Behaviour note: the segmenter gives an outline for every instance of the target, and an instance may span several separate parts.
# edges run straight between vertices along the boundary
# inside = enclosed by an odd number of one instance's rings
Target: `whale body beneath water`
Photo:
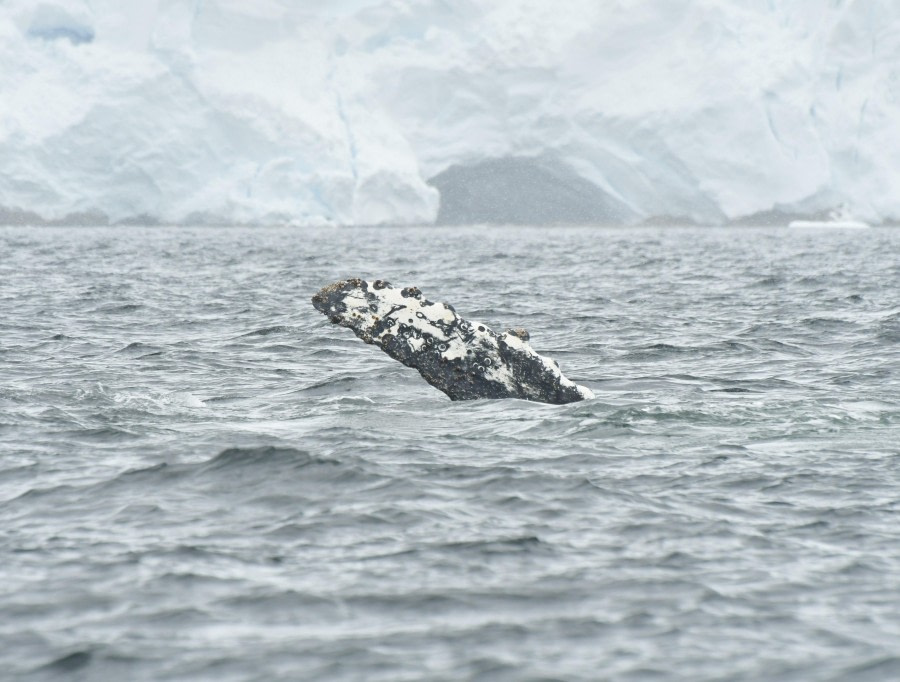
[[[416,287],[397,288],[382,280],[370,282],[355,278],[336,282],[323,288],[312,297],[313,306],[328,317],[332,323],[349,328],[364,342],[378,346],[391,357],[417,370],[427,382],[455,400],[516,398],[555,404],[569,403],[595,397],[590,389],[576,384],[563,375],[557,363],[536,353],[530,345],[528,333],[521,329],[512,329],[500,335],[481,323],[465,320],[448,304],[428,301]]]

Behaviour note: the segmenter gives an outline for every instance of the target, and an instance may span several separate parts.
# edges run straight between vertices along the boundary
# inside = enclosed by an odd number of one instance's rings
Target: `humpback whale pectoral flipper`
[[[557,363],[540,355],[530,347],[528,331],[513,328],[499,335],[483,324],[462,319],[451,305],[428,301],[417,287],[396,288],[382,280],[370,282],[354,278],[336,282],[323,288],[312,297],[314,307],[328,317],[332,323],[349,328],[366,343],[377,345],[390,356],[407,366],[417,369],[427,382],[445,393],[453,400],[485,398],[517,398],[556,404],[568,403],[595,397],[589,388],[577,385],[562,374]]]

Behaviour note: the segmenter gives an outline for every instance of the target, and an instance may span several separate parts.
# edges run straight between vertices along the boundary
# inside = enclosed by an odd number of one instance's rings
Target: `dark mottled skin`
[[[383,289],[395,289],[388,283],[380,280],[370,283],[356,278],[328,285],[312,297],[313,306],[335,323],[349,328],[366,343],[378,345],[390,356],[407,366],[417,369],[426,381],[446,394],[453,400],[488,398],[517,398],[559,404],[583,400],[585,396],[574,385],[561,383],[562,375],[557,371],[552,371],[535,355],[509,343],[511,335],[527,342],[529,333],[522,329],[509,330],[506,334],[498,334],[480,324],[477,331],[489,338],[477,334],[473,324],[457,315],[450,305],[436,304],[451,313],[450,320],[428,318],[418,312],[422,322],[432,325],[442,336],[432,335],[410,323],[414,314],[400,301],[382,316],[374,316],[375,311],[385,306]],[[414,286],[400,290],[401,300],[410,299],[424,306],[434,305]],[[349,310],[344,299],[354,292],[361,293],[370,304],[366,313],[373,313],[372,317],[363,317],[358,312],[362,303],[358,298]],[[466,347],[465,357],[447,357],[447,338],[460,340]],[[490,367],[505,368],[509,375],[509,383],[494,380],[485,374]],[[409,342],[415,339],[423,341],[418,349]]]

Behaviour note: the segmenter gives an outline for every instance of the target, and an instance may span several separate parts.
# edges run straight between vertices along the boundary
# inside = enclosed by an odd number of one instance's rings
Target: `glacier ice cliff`
[[[661,216],[693,222],[716,223],[821,211],[843,203],[869,222],[900,219],[900,4],[893,0],[460,0],[258,0],[0,0],[0,222],[106,222],[356,224],[494,222],[580,222],[635,223]]]

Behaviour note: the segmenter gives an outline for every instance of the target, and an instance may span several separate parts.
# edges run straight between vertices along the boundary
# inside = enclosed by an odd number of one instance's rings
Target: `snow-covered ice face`
[[[335,323],[349,328],[366,343],[378,345],[393,358],[408,366],[416,368],[429,383],[456,399],[516,397],[547,402],[570,402],[594,396],[588,389],[576,385],[564,377],[555,362],[541,356],[529,346],[527,333],[522,330],[512,330],[498,335],[485,325],[463,319],[448,304],[431,302],[415,287],[398,289],[383,281],[366,282],[360,279],[349,279],[326,286],[313,297],[313,306]]]

